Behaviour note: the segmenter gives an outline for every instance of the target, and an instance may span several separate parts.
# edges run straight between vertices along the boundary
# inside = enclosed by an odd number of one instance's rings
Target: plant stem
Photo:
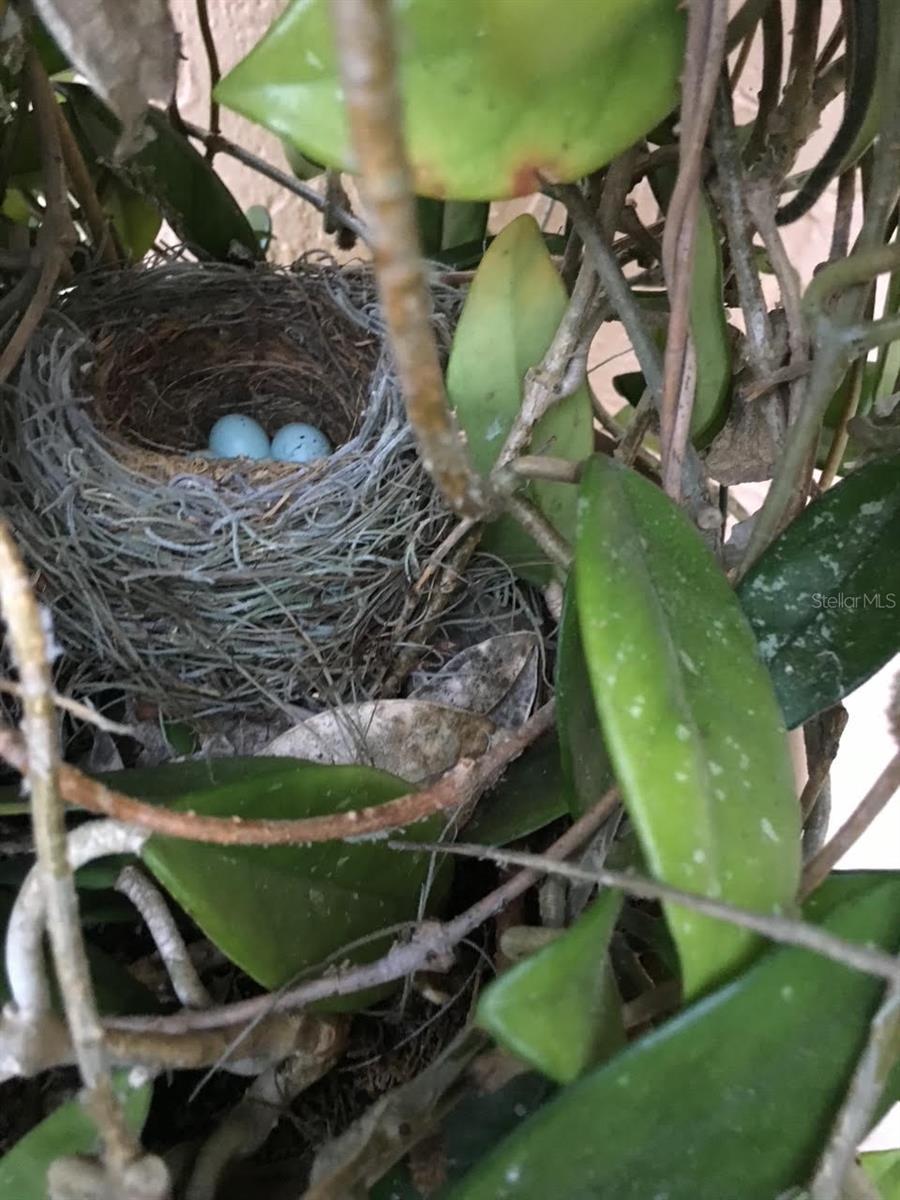
[[[489,509],[489,488],[473,467],[449,408],[431,315],[431,306],[424,266],[419,250],[412,177],[403,138],[401,103],[396,82],[396,53],[389,0],[331,0],[330,8],[343,81],[347,112],[363,190],[369,209],[374,243],[376,276],[388,334],[405,400],[408,418],[418,441],[422,462],[453,511],[478,518]]]

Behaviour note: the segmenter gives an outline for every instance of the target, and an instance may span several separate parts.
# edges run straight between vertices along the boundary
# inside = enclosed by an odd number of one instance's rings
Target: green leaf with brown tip
[[[572,181],[602,166],[654,127],[676,104],[684,36],[684,17],[676,0],[612,0],[579,4],[576,25],[561,16],[556,0],[399,0],[393,5],[407,141],[416,194],[443,199],[488,200],[538,191],[539,175],[558,181]],[[305,156],[334,168],[352,171],[353,165],[327,0],[293,0],[259,43],[215,87],[218,101],[294,143]]]

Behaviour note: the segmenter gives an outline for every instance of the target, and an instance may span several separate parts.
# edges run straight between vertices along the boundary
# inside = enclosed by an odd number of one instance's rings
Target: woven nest
[[[410,586],[451,523],[419,464],[388,357],[370,273],[313,258],[284,271],[175,263],[88,278],[65,298],[32,342],[5,410],[0,464],[7,511],[54,616],[56,636],[85,689],[114,685],[157,704],[166,714],[199,716],[236,709],[323,705],[378,695],[379,683],[402,647],[417,643],[423,609],[409,604]],[[250,412],[271,434],[286,421],[307,421],[323,428],[336,448],[333,456],[307,466],[198,459],[214,420],[227,412]],[[439,636],[451,644],[453,623],[475,622],[480,636],[519,624],[524,597],[494,560],[473,560],[468,583]],[[453,289],[435,293],[435,324],[445,352],[461,299]]]

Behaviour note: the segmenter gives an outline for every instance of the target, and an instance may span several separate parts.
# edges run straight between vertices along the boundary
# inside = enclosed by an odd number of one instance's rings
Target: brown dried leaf
[[[424,678],[411,693],[412,698],[429,701],[489,717],[497,726],[515,729],[526,720],[531,711],[537,690],[539,658],[539,641],[536,634],[526,631],[500,635],[488,639],[457,654],[438,671]]]
[[[178,38],[166,0],[34,0],[35,9],[68,59],[124,124],[121,150],[134,148],[134,132],[149,102],[154,99],[167,104],[175,89],[178,51]]]
[[[704,465],[709,475],[725,487],[745,482],[769,480],[783,447],[785,421],[782,401],[777,392],[767,396],[747,401],[736,395],[725,426],[715,438],[704,457]]]
[[[367,702],[340,707],[311,717],[276,737],[261,753],[271,756],[290,756],[322,763],[371,765],[415,784],[443,773],[463,757],[478,757],[487,747],[495,725],[487,717],[423,700],[403,699]]]

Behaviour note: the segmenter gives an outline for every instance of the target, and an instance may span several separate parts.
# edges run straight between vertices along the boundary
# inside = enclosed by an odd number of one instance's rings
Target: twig
[[[63,695],[53,690],[52,697],[54,705],[77,719],[94,726],[104,732],[125,736],[134,735],[132,727],[112,721],[89,705]],[[13,681],[0,679],[0,693],[6,694],[21,699],[22,695],[21,686]]]
[[[87,1104],[103,1140],[105,1162],[113,1177],[119,1176],[127,1164],[140,1156],[140,1149],[128,1127],[113,1088],[79,922],[77,894],[71,866],[67,857],[64,812],[57,789],[58,748],[53,706],[48,633],[21,558],[7,527],[0,523],[0,603],[7,624],[8,642],[21,680],[24,729],[28,747],[27,781],[30,792],[38,877],[45,906],[56,973],[80,1071],[85,1087]]]
[[[791,262],[775,220],[776,198],[769,182],[756,182],[748,189],[746,200],[750,214],[761,236],[778,283],[788,331],[788,345],[790,353],[790,367],[806,364],[809,358],[809,334],[804,312],[799,275]],[[788,422],[792,420],[801,405],[805,386],[806,374],[800,373],[792,384],[788,409]]]
[[[220,107],[214,96],[214,90],[219,81],[221,74],[216,45],[210,22],[207,0],[196,0],[197,19],[207,59],[210,80],[209,127],[211,139],[206,146],[206,158],[211,164],[217,148],[215,139],[220,129]]]
[[[60,106],[54,105],[63,158],[72,189],[84,215],[100,260],[109,267],[119,267],[123,256],[113,229],[102,208],[78,143]]]
[[[40,323],[53,297],[58,277],[68,261],[68,256],[77,239],[67,202],[64,167],[55,102],[46,73],[33,49],[29,49],[26,60],[26,76],[38,127],[46,208],[37,241],[40,258],[40,272],[33,295],[22,317],[0,356],[0,385],[4,384],[16,367],[34,332]]]
[[[882,1098],[888,1075],[900,1056],[900,983],[895,982],[887,988],[885,996],[871,1024],[868,1042],[857,1064],[846,1096],[810,1187],[810,1200],[840,1200],[845,1194],[845,1180],[852,1167],[858,1147],[870,1129],[876,1109]]]
[[[570,569],[574,556],[572,547],[535,505],[523,496],[511,495],[505,498],[503,507],[531,537],[552,563],[561,569],[564,574]]]
[[[59,765],[59,788],[68,803],[159,835],[221,845],[286,845],[359,838],[419,821],[432,814],[457,808],[494,784],[507,765],[553,725],[554,707],[552,700],[532,716],[521,728],[494,744],[478,760],[462,759],[429,788],[398,797],[379,806],[316,817],[293,820],[243,820],[237,817],[206,817],[148,804],[107,788],[69,765]],[[0,727],[0,756],[22,773],[28,770],[28,754],[20,738],[9,728]]]
[[[806,897],[820,885],[843,856],[857,841],[889,802],[900,786],[900,753],[898,751],[848,819],[818,853],[805,865],[800,892],[801,899]]]
[[[318,979],[299,984],[278,994],[255,997],[203,1012],[184,1012],[165,1017],[121,1017],[108,1019],[107,1028],[152,1030],[160,1034],[174,1035],[200,1029],[240,1025],[272,1012],[281,1012],[308,1006],[325,999],[348,995],[400,979],[416,971],[448,969],[452,962],[452,952],[455,946],[530,888],[541,876],[541,871],[525,870],[514,875],[457,917],[443,924],[431,921],[421,922],[408,941],[394,944],[385,956],[375,962],[349,968],[339,968]],[[555,861],[565,858],[589,840],[615,809],[618,799],[617,789],[612,789],[545,851],[545,858]]]
[[[395,51],[391,10],[388,0],[358,0],[352,4],[331,0],[330,8],[345,94],[346,106],[363,191],[369,208],[374,242],[376,276],[388,335],[404,396],[409,422],[416,436],[423,464],[453,511],[480,518],[489,510],[489,488],[473,467],[449,407],[430,310],[430,300],[424,265],[419,251],[412,178],[404,144],[401,106],[396,84]]]
[[[140,914],[150,933],[179,1002],[186,1008],[208,1008],[213,1001],[198,975],[181,934],[163,897],[152,881],[139,868],[130,865],[123,868],[114,885],[116,890],[129,899]]]
[[[840,746],[840,740],[848,721],[848,713],[843,705],[838,704],[820,715],[818,719],[808,723],[805,728],[809,774],[799,801],[802,817],[805,821],[812,812],[823,784],[827,778]]]
[[[861,357],[852,363],[847,376],[847,396],[834,431],[825,462],[819,480],[819,489],[824,492],[833,484],[841,465],[850,438],[849,429],[850,423],[857,414],[865,380],[866,359]]]
[[[648,386],[659,402],[662,395],[663,372],[660,352],[648,329],[642,313],[613,251],[598,227],[583,196],[574,184],[557,186],[545,186],[545,192],[561,201],[566,207],[590,257],[612,307],[625,328]]]
[[[588,870],[563,862],[548,861],[545,856],[461,843],[448,844],[389,842],[390,847],[398,851],[437,852],[488,860],[503,865],[525,867],[536,872],[614,888],[642,899],[676,903],[704,915],[745,928],[777,942],[806,949],[846,966],[892,983],[900,983],[900,961],[880,951],[848,941],[810,924],[785,918],[757,913],[627,872],[599,868]]]
[[[684,458],[689,437],[697,374],[688,369],[690,330],[690,305],[703,150],[723,59],[729,7],[714,0],[693,0],[688,11],[688,28],[682,91],[679,171],[669,205],[663,241],[663,260],[671,307],[665,351],[663,389],[660,407],[663,482],[665,491],[678,504],[683,488]]]
[[[570,301],[552,341],[541,362],[526,373],[522,403],[494,466],[494,471],[500,470],[525,450],[537,423],[558,402],[575,392],[584,381],[587,357],[591,341],[605,314],[596,309],[597,275],[592,265],[585,260],[579,272]]]
[[[711,127],[711,141],[717,168],[717,190],[746,331],[747,356],[754,376],[769,377],[779,366],[771,325],[748,230],[748,217],[744,200],[746,184],[737,140],[731,94],[726,80],[722,80],[717,97]]]
[[[262,1147],[294,1099],[326,1073],[343,1050],[346,1039],[336,1040],[330,1054],[311,1062],[307,1055],[294,1055],[265,1071],[251,1084],[238,1104],[228,1112],[202,1146],[195,1160],[190,1179],[184,1194],[186,1200],[214,1200],[224,1173],[233,1161],[250,1156]]]
[[[848,254],[856,193],[856,169],[854,165],[842,173],[838,179],[831,244],[829,252],[829,262],[845,258]]]
[[[327,201],[315,189],[295,176],[269,163],[221,135],[213,133],[187,121],[181,121],[186,134],[203,142],[208,147],[213,145],[216,152],[221,152],[283,187],[304,200],[320,212],[325,213]],[[367,245],[371,244],[371,236],[366,225],[353,214],[340,209],[330,208],[330,214],[334,220],[364,241]]]
[[[627,466],[632,466],[640,451],[643,440],[652,425],[656,410],[652,394],[648,387],[642,395],[625,434],[615,452],[616,459]]]
[[[767,7],[762,19],[762,50],[763,54],[762,77],[758,95],[757,112],[751,133],[744,154],[745,161],[751,165],[761,157],[767,144],[771,120],[780,96],[783,68],[783,17],[781,0],[776,0]],[[730,88],[733,95],[735,79],[732,74]]]

